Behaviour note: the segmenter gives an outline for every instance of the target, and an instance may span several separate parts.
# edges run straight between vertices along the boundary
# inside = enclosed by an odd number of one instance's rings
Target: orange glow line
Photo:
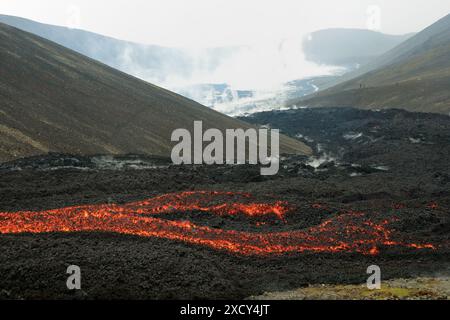
[[[263,203],[250,202],[251,196],[247,194],[236,194],[220,192],[185,192],[165,195],[141,201],[120,205],[93,205],[79,206],[36,212],[29,211],[0,213],[0,233],[5,234],[67,232],[108,232],[145,237],[163,238],[211,248],[241,255],[254,255],[258,256],[277,255],[288,253],[319,252],[356,252],[369,255],[379,254],[379,246],[399,246],[417,250],[426,249],[436,249],[432,244],[418,244],[393,240],[392,231],[387,227],[388,221],[376,223],[367,219],[363,213],[353,212],[337,216],[309,229],[266,233],[218,229],[197,225],[191,222],[166,220],[160,215],[165,213],[194,211],[207,212],[223,216],[240,214],[253,217],[272,215],[282,220],[290,208],[285,202]]]

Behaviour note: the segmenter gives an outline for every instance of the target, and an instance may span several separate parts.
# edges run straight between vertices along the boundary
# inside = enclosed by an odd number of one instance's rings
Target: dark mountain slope
[[[392,107],[401,108],[413,111],[447,113],[450,111],[450,54],[450,14],[384,55],[369,65],[363,68],[356,73],[344,76],[344,78],[355,78],[323,91],[312,97],[308,97],[302,101],[297,103],[313,106],[354,106],[366,108],[388,108]],[[361,75],[359,74],[365,70],[370,71]]]
[[[212,127],[221,129],[242,127],[246,129],[249,125],[216,112],[190,100],[120,72],[49,41],[6,25],[0,23],[0,161],[54,151],[81,154],[108,153],[112,154],[129,153],[140,153],[169,156],[171,148],[170,139],[172,131],[178,128],[192,128],[194,120],[203,120],[205,128]],[[309,153],[310,149],[300,142],[283,136],[280,141],[282,151],[292,153]]]

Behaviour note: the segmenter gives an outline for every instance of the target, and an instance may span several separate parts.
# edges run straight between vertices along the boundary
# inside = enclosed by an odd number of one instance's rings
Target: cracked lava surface
[[[376,221],[376,217],[369,216],[362,212],[350,211],[331,216],[318,225],[300,230],[294,230],[271,232],[253,232],[213,228],[196,224],[191,221],[181,219],[175,220],[166,219],[167,214],[175,213],[196,212],[221,216],[242,216],[252,219],[271,216],[285,223],[285,215],[302,213],[285,201],[261,202],[255,201],[251,194],[245,193],[202,191],[192,191],[166,194],[141,201],[120,204],[84,205],[41,211],[0,212],[0,234],[41,233],[108,232],[145,237],[162,238],[211,248],[239,255],[254,256],[264,256],[310,252],[317,253],[351,252],[366,255],[377,255],[381,247],[402,247],[414,250],[435,250],[436,246],[430,243],[414,243],[399,236],[389,225],[396,219]]]

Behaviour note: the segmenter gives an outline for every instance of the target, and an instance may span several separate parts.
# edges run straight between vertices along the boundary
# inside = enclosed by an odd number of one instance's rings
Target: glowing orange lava
[[[308,252],[355,252],[371,255],[378,254],[380,246],[396,246],[417,249],[435,249],[433,245],[404,242],[394,239],[392,232],[388,227],[390,221],[385,221],[376,223],[367,218],[365,214],[357,212],[351,212],[339,215],[309,229],[278,232],[249,232],[233,230],[218,229],[197,225],[189,221],[172,220],[164,219],[163,214],[196,211],[224,216],[231,215],[244,215],[251,218],[273,216],[283,220],[285,216],[291,209],[287,202],[278,201],[271,203],[252,202],[251,195],[243,193],[197,191],[168,194],[146,200],[120,205],[86,205],[34,212],[30,211],[0,213],[0,234],[67,232],[109,232],[146,237],[154,237],[180,241],[243,255],[257,255],[261,256]]]

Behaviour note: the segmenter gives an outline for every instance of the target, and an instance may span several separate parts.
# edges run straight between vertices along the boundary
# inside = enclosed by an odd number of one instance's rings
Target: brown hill
[[[217,128],[223,130],[229,128],[250,128],[248,124],[226,116],[176,94],[145,82],[123,73],[42,38],[0,23],[0,162],[22,157],[45,153],[50,151],[81,154],[112,154],[135,153],[168,156],[171,150],[170,136],[173,130],[179,128],[192,128],[194,120],[202,120],[205,128]],[[284,136],[280,138],[281,152],[310,154],[310,148],[296,140]]]

